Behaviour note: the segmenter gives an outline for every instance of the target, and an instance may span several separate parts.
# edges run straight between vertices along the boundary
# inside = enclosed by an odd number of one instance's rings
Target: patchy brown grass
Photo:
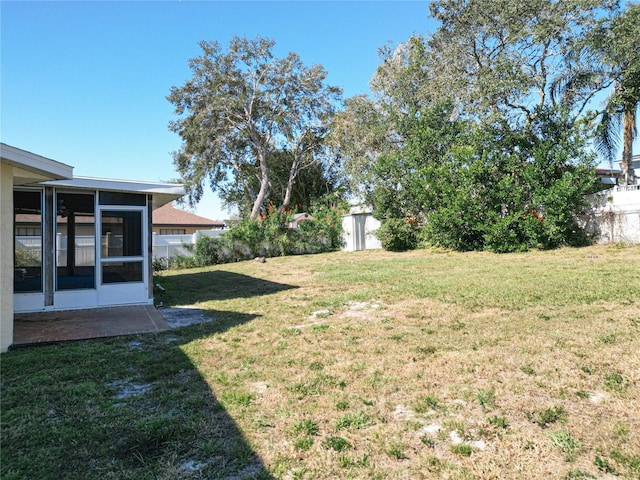
[[[590,478],[614,474],[631,479],[640,477],[640,275],[640,248],[594,247],[512,255],[418,251],[402,254],[367,252],[269,259],[266,264],[248,262],[215,268],[294,287],[267,296],[207,300],[205,293],[197,305],[212,311],[232,311],[258,316],[253,321],[195,341],[183,347],[217,396],[224,398],[227,389],[251,394],[249,405],[222,402],[273,476],[281,478]],[[179,302],[181,271],[165,275],[171,301]],[[295,426],[305,422],[318,426],[311,434],[301,433]]]
[[[3,479],[257,479],[537,479],[640,478],[640,246],[630,247],[597,247],[508,255],[419,251],[397,254],[380,251],[267,259],[264,264],[251,261],[196,270],[165,272],[156,279],[165,289],[164,304],[200,306],[214,320],[153,335],[96,340],[18,349],[2,355],[0,475]]]

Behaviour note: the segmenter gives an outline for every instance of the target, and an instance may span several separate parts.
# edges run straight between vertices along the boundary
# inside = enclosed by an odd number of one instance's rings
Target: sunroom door
[[[53,304],[56,309],[70,309],[95,307],[97,301],[96,278],[96,235],[95,192],[72,192],[56,191],[55,200],[56,209],[55,232],[55,291]]]
[[[147,273],[145,253],[147,249],[145,232],[146,218],[146,209],[142,207],[125,207],[109,206],[100,209],[100,240],[99,305],[111,305],[141,303],[148,297],[147,286]]]

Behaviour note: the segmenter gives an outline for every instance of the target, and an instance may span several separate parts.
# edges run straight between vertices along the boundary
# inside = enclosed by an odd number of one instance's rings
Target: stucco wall
[[[6,352],[8,348],[13,342],[13,272],[14,268],[13,260],[13,168],[8,164],[0,163],[0,352]]]
[[[589,213],[581,218],[587,231],[597,243],[605,244],[616,243],[625,243],[640,244],[640,186],[631,186],[627,187],[618,187],[590,196],[589,201],[593,207]]]

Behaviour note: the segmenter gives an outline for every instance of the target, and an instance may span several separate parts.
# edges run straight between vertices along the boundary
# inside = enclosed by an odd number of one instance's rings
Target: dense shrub
[[[167,261],[157,261],[158,269],[171,268],[188,268],[219,264],[251,259],[257,257],[268,257],[325,252],[342,248],[342,238],[341,209],[331,206],[317,205],[312,213],[313,219],[301,222],[298,229],[288,228],[293,216],[292,211],[280,212],[272,205],[257,221],[252,221],[247,218],[239,222],[222,235],[217,237],[201,236],[194,246],[184,246],[192,251],[190,255],[178,255]]]
[[[521,128],[513,128],[502,122],[480,125],[469,122],[462,129],[459,121],[451,121],[449,111],[434,109],[409,120],[404,125],[405,147],[396,155],[381,156],[373,167],[378,180],[371,194],[374,212],[383,222],[379,234],[385,249],[396,250],[413,248],[420,243],[458,250],[489,250],[497,252],[522,251],[533,248],[549,249],[564,245],[577,246],[587,244],[587,236],[577,223],[577,216],[585,207],[585,195],[592,190],[595,179],[592,154],[587,151],[585,135],[580,125],[571,124],[562,109],[540,109],[532,122]],[[421,222],[415,229],[402,218],[421,218]]]
[[[377,230],[376,235],[380,240],[383,248],[392,251],[404,251],[417,248],[418,242],[416,229],[412,226],[410,221],[406,218],[390,218],[381,223],[381,227]]]

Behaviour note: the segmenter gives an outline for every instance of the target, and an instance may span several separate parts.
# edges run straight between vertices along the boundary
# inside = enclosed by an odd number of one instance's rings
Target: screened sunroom
[[[153,303],[151,252],[153,210],[181,196],[184,192],[182,185],[174,184],[73,177],[71,167],[4,144],[2,148],[3,177],[12,176],[12,191],[8,193],[8,180],[3,178],[2,251],[7,253],[11,242],[13,263],[2,257],[3,299],[8,298],[8,288],[12,288],[12,312],[2,305],[3,337],[9,333],[8,318],[12,313],[93,308],[106,306]],[[31,160],[40,170],[32,168]],[[10,217],[11,225],[5,225]]]

